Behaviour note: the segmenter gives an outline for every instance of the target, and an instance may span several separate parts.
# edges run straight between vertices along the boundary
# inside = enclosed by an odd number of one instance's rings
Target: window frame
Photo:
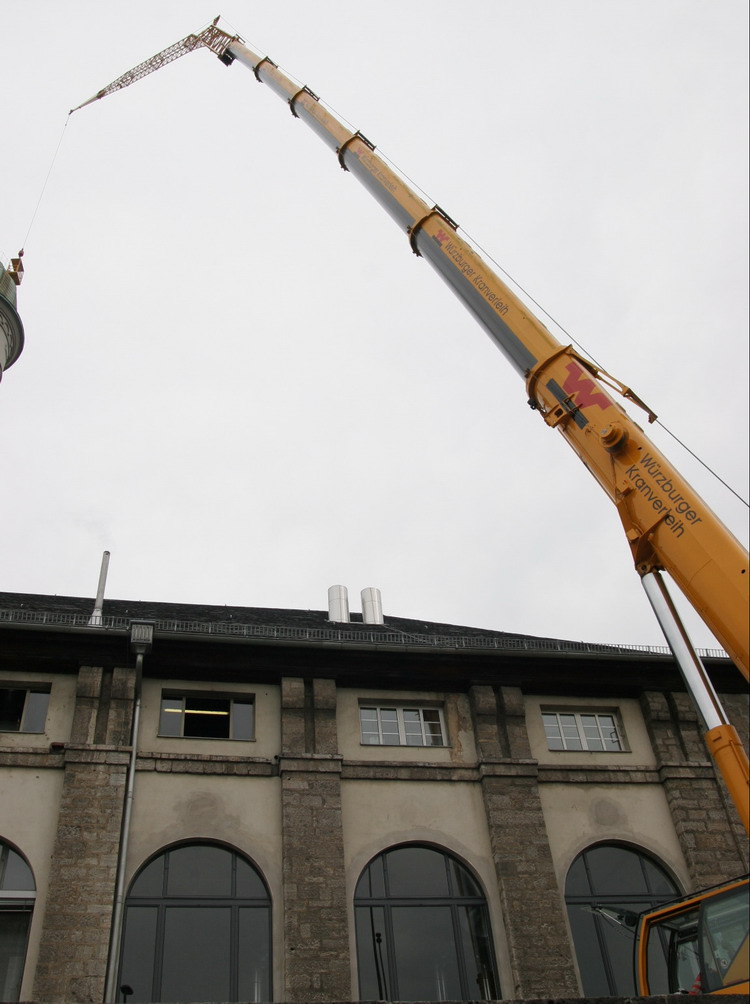
[[[256,741],[256,705],[255,694],[235,692],[200,691],[169,689],[162,689],[160,695],[157,737],[165,739],[210,740],[214,741],[251,742]],[[211,713],[204,709],[191,709],[186,706],[188,701],[204,701],[228,702],[229,729],[227,736],[207,735],[184,733],[188,715]],[[235,705],[247,705],[251,708],[249,735],[235,735],[238,725],[235,712]],[[180,714],[180,727],[178,733],[161,731],[164,713],[174,712]],[[165,709],[165,701],[181,701],[181,709]]]
[[[360,740],[360,745],[371,747],[402,747],[428,749],[443,749],[449,746],[443,709],[441,705],[424,702],[391,702],[381,703],[362,699],[359,704],[358,709]],[[395,712],[398,731],[398,742],[384,741],[382,711]],[[418,733],[408,733],[404,717],[404,712],[417,712],[419,719],[421,742],[408,742],[409,737]],[[424,712],[437,713],[441,743],[428,742],[429,734],[427,725],[436,723],[425,723]],[[374,711],[376,715],[377,733],[373,732],[364,733],[362,711]],[[377,734],[379,742],[368,742],[365,738],[365,734],[373,736]]]
[[[0,838],[0,913],[14,913],[26,918],[25,938],[22,955],[22,961],[17,989],[11,991],[20,995],[23,984],[28,958],[28,949],[36,897],[36,887],[35,878],[31,866],[23,854],[11,844]],[[18,858],[28,872],[30,883],[29,888],[13,889],[8,889],[4,887],[11,855]],[[18,1000],[21,996],[8,998]]]
[[[630,951],[634,948],[635,922],[641,913],[654,910],[680,896],[681,890],[676,878],[664,862],[642,846],[614,840],[605,840],[588,845],[574,857],[567,870],[564,886],[564,899],[573,950],[580,978],[582,997],[593,998],[609,996],[628,997],[637,993],[635,966],[628,967],[630,986],[621,986],[623,969],[618,967],[616,958],[617,944],[612,935],[620,932],[630,943],[619,958],[630,960]],[[642,884],[641,888],[623,887],[623,891],[613,891],[602,883],[602,866],[595,867],[591,856],[605,850],[626,853],[635,857]],[[577,910],[589,915],[594,934],[588,933],[585,942],[581,936]],[[582,947],[596,948],[596,958],[583,956]],[[608,874],[622,874],[622,869],[610,869]],[[662,942],[662,949],[666,957],[666,942]],[[606,989],[599,984],[606,982]]]
[[[431,911],[448,911],[453,935],[457,976],[460,982],[463,1000],[498,1000],[502,998],[492,925],[487,897],[481,881],[466,863],[444,847],[419,843],[408,843],[387,847],[368,862],[358,878],[353,898],[358,989],[361,1000],[403,1000],[399,987],[399,949],[394,920],[405,907]],[[389,874],[389,860],[392,853],[407,849],[429,851],[441,857],[446,881],[443,888],[415,893],[392,887]],[[485,940],[486,963],[479,995],[472,991],[472,961],[467,952],[467,942],[462,933],[462,917],[468,921],[470,909],[480,921],[479,928]],[[359,938],[363,928],[370,932],[378,947],[373,946],[373,961],[379,996],[368,995],[366,982],[373,977],[367,976],[369,943]],[[384,883],[373,883],[370,877],[370,868],[380,866]],[[458,883],[463,872],[469,880],[470,891],[462,890]],[[381,929],[382,942],[374,930],[376,922]]]
[[[548,751],[554,753],[584,753],[615,754],[628,753],[630,750],[619,709],[613,708],[574,706],[542,706],[540,710],[543,733]],[[566,737],[560,719],[564,715],[574,717],[579,747],[570,747],[566,744],[574,737]],[[583,717],[591,717],[595,719],[599,738],[603,748],[590,748],[588,744],[591,737],[587,736]],[[605,716],[612,719],[619,748],[609,748],[604,744],[607,742],[600,719]],[[552,738],[547,731],[547,723],[544,718],[548,715],[555,716],[558,736]],[[550,742],[557,738],[562,744],[561,748],[553,747]],[[605,726],[609,730],[611,726]]]
[[[0,733],[14,733],[36,735],[43,735],[46,730],[47,719],[49,712],[49,703],[51,695],[51,684],[47,683],[37,684],[32,684],[21,681],[10,681],[4,680],[0,690],[0,694],[4,691],[10,692],[14,691],[25,692],[24,700],[17,729],[4,727],[0,724]],[[47,700],[44,706],[43,720],[40,728],[33,729],[26,727],[28,723],[28,717],[34,713],[30,707],[30,695],[46,695]]]
[[[152,963],[150,971],[151,996],[147,999],[157,1001],[162,997],[165,968],[165,937],[171,909],[196,911],[216,909],[225,910],[229,913],[230,930],[228,979],[230,988],[228,1000],[243,1001],[248,998],[239,996],[242,912],[248,910],[262,911],[264,915],[261,919],[265,928],[267,955],[266,976],[267,996],[260,995],[257,999],[273,1001],[274,952],[273,933],[273,900],[265,877],[258,866],[240,850],[218,841],[194,840],[167,846],[143,863],[131,882],[124,906],[123,927],[118,954],[118,988],[128,981],[126,965],[138,961],[127,957],[128,939],[130,935],[129,925],[134,917],[129,911],[145,908],[153,910],[156,933],[152,946],[153,953],[148,960]],[[169,872],[172,854],[187,848],[202,847],[220,850],[232,855],[230,892],[170,891]],[[239,892],[238,865],[241,863],[253,871],[263,891],[263,896]],[[146,869],[162,858],[160,890],[138,891],[138,884]],[[117,990],[117,1001],[125,1001],[122,990]]]

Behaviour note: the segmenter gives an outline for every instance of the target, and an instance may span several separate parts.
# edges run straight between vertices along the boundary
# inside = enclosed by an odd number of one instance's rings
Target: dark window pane
[[[27,732],[38,733],[44,733],[50,696],[49,692],[30,691],[27,696],[26,705],[23,723],[23,730]]]
[[[588,896],[591,892],[583,854],[581,854],[573,863],[568,872],[566,883],[566,896]]]
[[[214,699],[187,697],[185,701],[185,711],[183,733],[185,737],[230,738],[230,701],[226,699]]]
[[[161,703],[161,709],[159,729],[159,735],[177,737],[182,735],[183,717],[183,698],[163,697]]]
[[[130,895],[140,897],[161,897],[163,893],[163,881],[165,856],[161,855],[148,864],[138,876],[132,886]]]
[[[647,949],[647,956],[649,991],[650,995],[665,995],[669,993],[669,978],[667,957],[668,953],[668,939],[662,931],[652,928],[650,934]]]
[[[163,1002],[197,1001],[206,1002],[230,1001],[230,925],[231,911],[229,907],[209,907],[193,906],[177,907],[167,906],[165,912],[162,977],[159,1000]]]
[[[240,908],[239,913],[238,995],[239,1000],[245,1002],[270,1001],[270,976],[269,913],[267,908]]]
[[[355,915],[361,1000],[405,1000],[498,999],[500,995],[487,913],[480,887],[465,867],[444,852],[421,846],[405,846],[383,853],[369,865],[360,878],[355,896]],[[367,899],[377,897],[382,904],[367,906]],[[382,887],[386,878],[387,893]]]
[[[657,865],[636,851],[617,845],[600,845],[589,849],[579,856],[570,868],[566,883],[566,898],[577,959],[586,996],[627,995],[634,993],[634,922],[638,913],[678,893]],[[662,982],[665,974],[664,955],[660,945],[652,938],[649,947],[650,964],[656,965],[655,979]],[[653,879],[651,892],[647,891],[642,865]],[[654,893],[654,887],[669,888],[668,895]],[[592,889],[588,888],[586,865],[590,874]]]
[[[607,845],[592,848],[586,854],[594,895],[618,895],[626,891],[634,896],[647,891],[640,863],[640,855],[624,847]]]
[[[596,916],[585,906],[568,906],[568,914],[582,983],[583,993],[586,997],[600,997],[611,996],[615,992],[608,979],[604,958],[599,939],[599,933],[595,924]]]
[[[679,895],[677,888],[668,875],[659,867],[647,858],[643,858],[643,863],[647,878],[647,883],[650,891],[661,896],[665,896],[675,898]]]
[[[482,893],[477,883],[465,867],[462,866],[458,861],[451,859],[449,865],[453,886],[453,896],[458,897],[466,896],[469,897],[482,897]]]
[[[253,702],[232,700],[232,738],[239,740],[252,740],[254,737],[254,707]]]
[[[138,1004],[154,1000],[153,985],[158,908],[128,906],[125,913],[122,963],[118,985],[129,985],[134,993],[128,997],[129,1004]],[[125,999],[119,995],[118,1000]]]
[[[20,689],[0,689],[0,731],[19,731],[20,729],[26,695],[26,690]]]
[[[355,897],[360,898],[381,898],[385,896],[384,861],[384,856],[381,855],[367,866],[360,879],[355,893]]]
[[[496,1000],[498,996],[495,980],[492,949],[485,908],[477,906],[459,908],[459,918],[464,962],[470,996],[476,994],[481,1000]]]
[[[634,952],[635,932],[633,927],[625,926],[600,915],[597,919],[614,980],[614,990],[618,996],[635,994]],[[629,903],[626,910],[636,915],[648,907],[648,903]]]
[[[268,895],[262,880],[256,870],[248,863],[240,858],[236,858],[236,895],[238,898],[251,899],[268,899]]]
[[[19,999],[26,952],[28,929],[32,911],[12,910],[2,910],[0,914],[0,1000],[10,1001]]]
[[[208,844],[193,844],[167,851],[149,863],[134,882],[128,903],[123,942],[123,960],[119,983],[132,986],[136,992],[128,1004],[155,1001],[237,1001],[256,1002],[272,1000],[270,961],[270,901],[263,881],[249,862],[224,847]],[[138,896],[155,900],[154,904],[138,906]],[[259,900],[258,905],[243,905],[243,901]]]
[[[443,897],[448,895],[447,875],[444,855],[427,847],[402,847],[387,853],[386,860],[389,893],[390,897]]]
[[[407,1001],[450,1001],[462,999],[462,993],[456,945],[450,906],[393,906],[392,919],[394,945],[393,952],[397,978],[397,999]]]
[[[30,867],[20,855],[8,847],[4,870],[1,877],[2,881],[0,888],[5,891],[35,891],[35,884]]]
[[[224,848],[207,845],[192,845],[185,847],[181,847],[169,852],[167,890],[168,896],[212,896],[231,896],[231,874],[232,854]]]
[[[359,982],[359,1000],[392,1000],[390,981],[385,918],[385,909],[381,907],[356,907],[355,912]]]

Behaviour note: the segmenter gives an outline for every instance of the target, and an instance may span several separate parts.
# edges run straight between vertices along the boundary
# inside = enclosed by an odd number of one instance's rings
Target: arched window
[[[8,844],[0,840],[0,1001],[18,1001],[20,994],[30,925],[36,893],[32,870],[24,858]]]
[[[118,1000],[130,1002],[253,1001],[271,1001],[270,938],[270,898],[262,877],[245,857],[219,844],[194,843],[171,848],[150,861],[135,878],[126,901]]]
[[[420,1001],[498,999],[500,995],[486,903],[478,882],[462,864],[445,852],[428,846],[408,845],[386,851],[371,861],[360,877],[355,894],[355,909],[360,1000]]]
[[[570,867],[566,882],[565,896],[584,995],[593,997],[606,996],[627,996],[635,993],[634,966],[634,943],[637,915],[647,909],[669,901],[681,894],[662,867],[647,855],[627,846],[616,844],[599,844],[587,849],[578,856]]]

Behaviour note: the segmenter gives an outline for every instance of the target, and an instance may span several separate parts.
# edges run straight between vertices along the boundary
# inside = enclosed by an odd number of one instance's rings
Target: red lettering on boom
[[[563,385],[564,391],[570,396],[577,394],[576,403],[580,409],[596,405],[604,410],[611,406],[607,396],[597,388],[592,379],[585,375],[580,365],[571,361],[566,368],[569,374]]]

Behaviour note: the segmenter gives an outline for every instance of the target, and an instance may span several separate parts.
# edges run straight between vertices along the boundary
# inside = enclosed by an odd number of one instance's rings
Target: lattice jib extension
[[[198,34],[191,34],[128,71],[102,89],[96,95],[70,111],[75,111],[116,91],[124,88],[199,47],[205,47],[221,57],[236,36],[231,36],[213,24]]]

